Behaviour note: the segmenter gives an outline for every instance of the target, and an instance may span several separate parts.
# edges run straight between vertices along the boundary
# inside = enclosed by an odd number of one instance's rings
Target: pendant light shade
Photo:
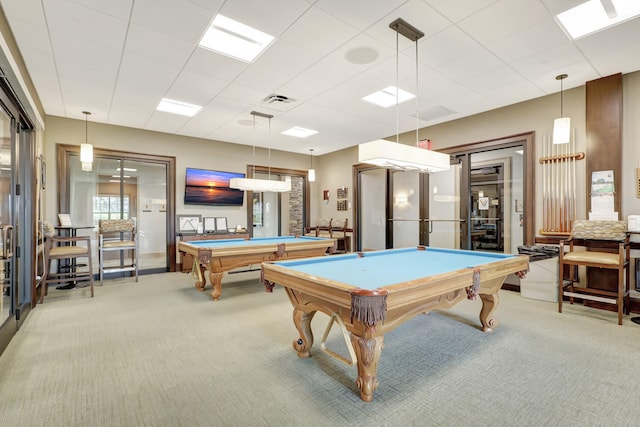
[[[562,81],[569,75],[565,74],[557,75],[555,80],[559,80],[561,85],[560,98],[561,102],[560,115],[561,117],[555,119],[554,122],[553,134],[552,138],[553,144],[565,144],[570,142],[571,131],[570,118],[563,116],[563,86]]]
[[[310,168],[308,171],[308,181],[311,182],[315,182],[316,179],[316,175],[315,170],[313,167],[313,149],[309,149],[310,153]]]
[[[82,164],[82,171],[92,171],[93,155],[93,146],[88,141],[88,117],[91,113],[87,111],[83,111],[83,114],[85,114],[85,143],[80,145],[80,160]]]
[[[271,180],[270,165],[270,147],[269,150],[269,179],[255,179],[255,140],[256,116],[267,118],[269,121],[269,135],[270,133],[270,126],[273,115],[252,111],[251,114],[253,117],[253,159],[252,178],[233,178],[229,180],[229,187],[245,191],[260,192],[287,192],[291,190],[291,182],[289,181]]]
[[[419,147],[418,129],[419,119],[418,114],[419,110],[418,105],[419,94],[418,85],[418,41],[425,34],[399,17],[388,26],[396,32],[396,143],[381,139],[365,143],[359,145],[358,150],[359,162],[370,164],[385,168],[429,173],[448,170],[450,166],[450,155],[433,151]],[[416,141],[414,146],[399,143],[399,117],[398,84],[399,45],[398,39],[401,34],[415,43],[416,91]]]
[[[92,145],[87,143],[83,143],[80,147],[80,159],[82,163],[92,163],[93,161],[93,147]]]

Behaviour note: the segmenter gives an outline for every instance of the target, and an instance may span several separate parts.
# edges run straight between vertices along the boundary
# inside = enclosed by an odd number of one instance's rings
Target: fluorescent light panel
[[[318,133],[318,131],[317,131],[296,126],[282,132],[282,134],[300,138],[305,138]]]
[[[362,100],[384,108],[396,105],[396,92],[398,97],[397,103],[399,104],[414,98],[416,97],[415,95],[393,86],[390,86],[362,98]]]
[[[273,41],[274,37],[251,27],[219,14],[214,19],[210,27],[200,41],[199,46],[238,60],[249,63],[256,59]]]
[[[157,108],[158,111],[161,111],[184,116],[192,117],[200,111],[202,107],[197,105],[186,103],[179,101],[163,98]]]
[[[614,9],[606,8],[601,0],[589,0],[573,8],[561,13],[556,16],[562,26],[573,39],[577,39],[618,24],[640,15],[640,1],[636,0],[605,0],[604,4],[612,4]]]

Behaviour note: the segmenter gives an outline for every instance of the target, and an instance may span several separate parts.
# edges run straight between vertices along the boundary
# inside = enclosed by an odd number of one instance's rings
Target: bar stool
[[[40,303],[43,303],[44,297],[48,292],[48,288],[49,284],[76,284],[82,281],[89,281],[91,297],[94,297],[94,280],[92,268],[91,243],[90,236],[65,237],[57,236],[52,236],[45,248],[45,267],[44,276],[41,283],[40,298]],[[77,272],[77,269],[69,267],[69,271],[56,273],[51,273],[51,260],[57,260],[68,259],[73,261],[79,258],[87,258],[88,271]],[[84,243],[84,245],[78,245],[78,243]]]

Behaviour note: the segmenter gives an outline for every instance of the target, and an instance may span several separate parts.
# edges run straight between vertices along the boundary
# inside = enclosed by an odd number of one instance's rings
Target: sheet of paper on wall
[[[615,221],[619,220],[618,213],[619,212],[597,212],[591,211],[593,212],[589,212],[589,220],[593,221],[604,220],[608,220]]]
[[[593,171],[592,176],[591,193],[615,193],[614,180],[614,173],[612,169],[608,171]]]
[[[609,220],[607,219],[617,220],[618,216],[617,212],[614,212],[614,199],[615,195],[614,176],[613,170],[609,170],[605,171],[596,171],[592,172],[591,192],[591,211],[588,218],[592,219],[592,215],[598,219],[603,220]]]
[[[591,212],[610,213],[614,211],[614,193],[592,193],[591,198]]]

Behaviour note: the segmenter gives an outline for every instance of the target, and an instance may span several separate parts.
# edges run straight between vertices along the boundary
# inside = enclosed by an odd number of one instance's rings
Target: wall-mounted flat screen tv
[[[240,173],[200,169],[192,168],[186,168],[185,189],[184,204],[191,204],[222,205],[235,205],[239,206],[243,205],[244,191],[230,188],[229,185],[230,178],[244,178],[246,174]]]

